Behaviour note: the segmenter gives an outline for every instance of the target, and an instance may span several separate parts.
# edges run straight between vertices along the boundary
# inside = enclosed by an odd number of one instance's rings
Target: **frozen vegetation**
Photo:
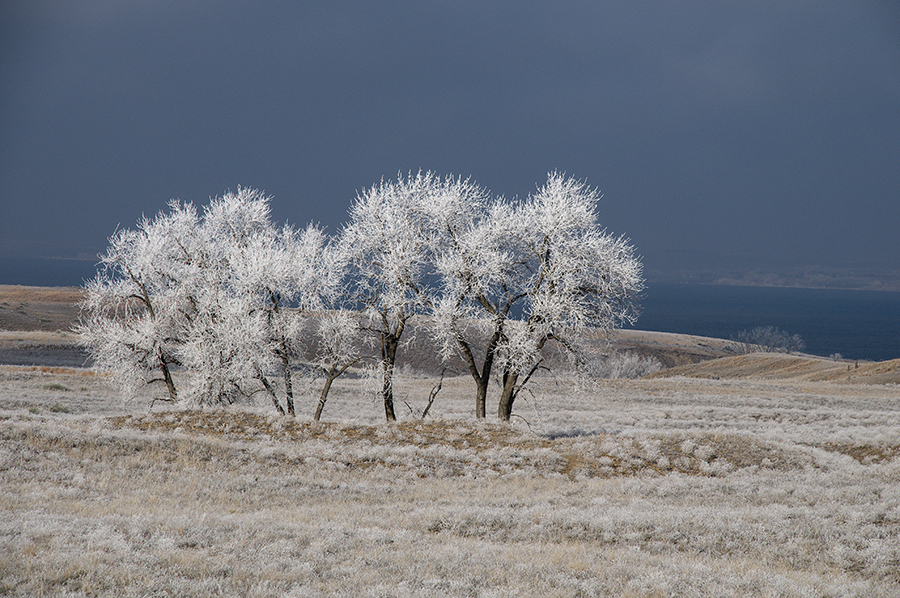
[[[494,197],[471,181],[421,172],[363,189],[350,208],[349,221],[333,239],[315,224],[299,231],[291,226],[277,227],[270,217],[269,196],[247,188],[212,199],[203,209],[174,200],[153,218],[143,217],[135,229],[121,229],[112,236],[96,277],[87,284],[77,333],[96,365],[118,383],[123,397],[132,397],[145,385],[165,385],[169,403],[231,406],[264,392],[279,413],[295,415],[291,370],[304,345],[305,321],[324,310],[338,316],[319,318],[320,351],[312,368],[326,375],[315,416],[322,414],[332,381],[357,362],[366,362],[389,422],[396,419],[393,377],[399,356],[408,346],[413,326],[426,324],[443,360],[462,359],[475,384],[475,418],[485,418],[487,389],[492,377],[503,383],[496,410],[501,420],[510,420],[514,403],[535,375],[547,369],[547,351],[554,350],[577,366],[586,356],[585,338],[635,322],[639,295],[644,288],[641,261],[627,239],[609,234],[597,220],[598,190],[558,173],[549,173],[547,182],[522,201]],[[186,375],[176,384],[172,373],[178,369]]]
[[[727,596],[900,597],[900,386],[884,385],[687,379],[605,380],[582,386],[540,378],[508,425],[473,420],[470,376],[447,377],[425,421],[418,417],[437,379],[399,375],[394,388],[399,422],[383,423],[383,407],[361,390],[362,380],[336,379],[326,415],[321,423],[311,420],[319,389],[295,388],[298,418],[280,417],[263,395],[249,405],[182,410],[148,409],[149,392],[124,405],[104,378],[89,371],[0,366],[0,594],[15,596]]]

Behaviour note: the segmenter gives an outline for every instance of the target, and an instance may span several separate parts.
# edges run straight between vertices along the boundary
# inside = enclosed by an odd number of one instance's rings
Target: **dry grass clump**
[[[451,476],[472,474],[483,469],[506,473],[512,464],[518,468],[534,468],[536,475],[564,474],[572,479],[629,475],[650,475],[677,472],[694,475],[720,475],[745,467],[762,467],[784,471],[809,465],[811,460],[787,454],[784,450],[748,437],[731,434],[670,435],[641,438],[592,434],[584,436],[548,438],[522,432],[507,425],[450,420],[426,421],[414,420],[386,426],[300,421],[238,409],[185,410],[108,418],[107,425],[150,432],[188,435],[192,438],[220,439],[225,441],[288,442],[295,459],[303,461],[307,446],[317,450],[322,442],[345,445],[337,461],[348,467],[407,466],[393,457],[396,452],[414,455],[420,477],[429,477],[436,472]]]
[[[864,465],[889,461],[900,457],[900,444],[879,445],[863,444],[839,443],[825,443],[819,446],[825,450],[850,456],[860,463]]]

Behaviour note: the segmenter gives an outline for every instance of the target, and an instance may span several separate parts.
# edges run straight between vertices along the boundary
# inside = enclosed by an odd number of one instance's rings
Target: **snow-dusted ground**
[[[406,420],[389,426],[358,380],[340,380],[325,410],[324,424],[311,423],[312,393],[300,402],[297,421],[277,417],[269,406],[196,411],[149,409],[146,398],[123,405],[102,378],[87,371],[1,366],[0,375],[0,593],[13,595],[186,596],[900,596],[900,386],[674,378],[636,381],[608,380],[585,389],[548,379],[516,407],[512,425],[474,423],[469,378],[447,378],[425,422],[415,420],[436,380],[404,376],[397,382],[397,412]]]

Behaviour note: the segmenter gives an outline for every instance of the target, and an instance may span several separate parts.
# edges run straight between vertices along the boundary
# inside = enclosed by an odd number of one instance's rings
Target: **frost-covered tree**
[[[360,193],[350,209],[350,220],[343,230],[339,244],[344,258],[349,265],[352,288],[350,301],[363,308],[366,319],[365,329],[375,336],[380,354],[380,395],[388,422],[396,419],[393,402],[393,374],[399,345],[410,318],[423,312],[428,303],[427,277],[430,267],[432,224],[424,207],[442,185],[441,179],[433,173],[401,176],[395,181],[384,181]]]
[[[643,287],[640,262],[626,240],[610,236],[597,224],[596,205],[600,194],[579,181],[551,172],[545,185],[522,203],[498,199],[485,203],[482,195],[467,201],[437,213],[433,220],[442,224],[436,250],[435,269],[441,280],[441,298],[434,303],[435,329],[444,356],[457,349],[465,361],[476,384],[476,417],[484,417],[488,385],[494,368],[499,365],[502,388],[498,409],[498,417],[508,421],[516,396],[542,363],[541,352],[547,341],[554,340],[577,357],[580,340],[588,327],[608,331],[635,317],[635,299]]]
[[[86,285],[81,317],[75,329],[98,368],[109,371],[126,399],[133,398],[140,388],[149,384],[164,383],[169,401],[177,401],[178,395],[171,369],[180,365],[186,311],[191,309],[185,290],[185,278],[189,275],[191,256],[195,251],[196,239],[193,232],[199,227],[199,218],[195,207],[172,200],[169,204],[170,211],[157,214],[154,218],[142,217],[135,230],[121,229],[109,238],[110,246],[100,258],[98,275]]]
[[[502,200],[492,202],[485,191],[465,181],[458,181],[456,185],[434,201],[429,211],[437,230],[434,239],[434,269],[440,283],[439,294],[432,303],[433,331],[444,360],[456,353],[463,359],[476,385],[475,408],[476,418],[485,418],[486,399],[497,349],[503,335],[505,322],[512,308],[522,296],[510,284],[516,277],[521,264],[519,255],[511,244],[510,218],[512,214],[508,203]]]
[[[499,419],[509,420],[517,394],[542,363],[541,351],[548,341],[554,340],[576,355],[579,343],[588,327],[606,333],[637,317],[637,297],[643,288],[642,267],[633,247],[625,238],[611,235],[599,225],[595,208],[601,194],[581,181],[552,172],[543,187],[513,208],[509,218],[510,228],[509,246],[518,256],[520,266],[505,285],[511,297],[522,297],[522,317],[506,320],[497,352],[500,358],[502,389],[498,410]]]
[[[200,217],[191,204],[170,203],[171,212],[140,223],[137,231],[122,231],[111,239],[111,246],[101,262],[107,266],[89,286],[80,332],[100,367],[111,370],[122,387],[133,391],[138,380],[153,381],[147,371],[160,369],[172,401],[177,396],[169,368],[178,364],[185,371],[187,397],[199,404],[227,404],[265,391],[277,409],[284,414],[277,392],[278,380],[283,381],[287,411],[294,414],[290,359],[301,330],[301,314],[335,293],[342,274],[323,232],[313,225],[299,232],[290,227],[275,228],[270,218],[269,198],[255,190],[243,189],[212,200]]]
[[[256,190],[241,189],[212,201],[204,213],[202,230],[198,232],[206,241],[208,263],[195,289],[203,325],[194,327],[188,343],[192,350],[189,361],[196,375],[196,395],[219,402],[230,402],[232,394],[245,395],[258,391],[260,384],[280,413],[284,411],[277,396],[276,378],[283,381],[287,413],[295,415],[290,359],[301,336],[303,312],[318,307],[335,293],[341,277],[340,268],[322,230],[312,225],[299,232],[288,226],[276,229],[270,219],[269,199]]]
[[[552,338],[574,353],[581,335],[589,326],[608,330],[634,317],[634,300],[642,287],[640,263],[626,241],[609,236],[597,223],[595,209],[600,194],[580,182],[552,172],[545,186],[521,203],[498,199],[488,203],[483,211],[477,201],[463,219],[448,210],[450,221],[435,263],[442,282],[442,296],[435,309],[435,329],[445,355],[457,347],[476,383],[476,417],[484,417],[488,385],[493,369],[499,364],[502,390],[497,414],[508,420],[517,394],[540,366],[543,346]]]
[[[463,357],[476,384],[475,417],[484,417],[487,392],[492,373],[499,365],[502,390],[497,412],[500,418],[508,421],[516,396],[542,363],[541,352],[547,341],[555,340],[574,356],[580,355],[578,344],[589,327],[607,332],[636,316],[636,297],[643,287],[640,261],[626,240],[611,236],[598,225],[596,211],[599,193],[576,180],[551,172],[545,185],[521,203],[501,199],[488,200],[482,192],[461,194],[462,200],[454,202],[454,194],[445,195],[438,209],[432,209],[432,221],[439,224],[435,247],[435,270],[440,280],[440,298],[434,301],[435,334],[445,358],[455,351]]]

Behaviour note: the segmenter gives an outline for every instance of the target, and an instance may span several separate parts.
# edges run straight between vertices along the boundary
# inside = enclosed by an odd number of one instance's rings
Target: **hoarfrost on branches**
[[[517,394],[542,364],[541,350],[552,339],[577,359],[579,343],[589,327],[606,333],[636,318],[636,300],[643,287],[641,263],[627,239],[609,234],[597,223],[596,205],[601,195],[582,182],[551,172],[545,185],[521,203],[496,199],[483,208],[476,202],[464,218],[448,218],[435,267],[442,281],[442,297],[435,304],[436,333],[445,356],[455,341],[477,385],[476,415],[484,418],[484,399],[491,370],[498,365],[502,389],[497,416],[508,421]],[[476,361],[476,349],[480,345],[481,368]]]
[[[542,364],[541,351],[548,341],[555,341],[577,359],[579,342],[586,337],[589,328],[607,333],[637,317],[637,297],[643,288],[642,264],[627,239],[611,235],[597,222],[596,205],[601,196],[598,191],[577,180],[558,173],[551,173],[545,185],[515,208],[511,224],[511,243],[521,257],[517,275],[509,284],[512,295],[523,297],[522,314],[502,337],[498,346],[503,387],[498,408],[498,417],[508,421],[516,395]]]
[[[319,351],[317,357],[317,366],[325,379],[319,398],[314,416],[315,421],[319,421],[326,403],[329,392],[334,381],[351,367],[360,362],[363,357],[361,353],[361,332],[358,317],[354,314],[347,310],[337,310],[324,314],[320,319],[317,334],[319,345]]]
[[[265,391],[280,412],[284,412],[277,390],[281,378],[288,413],[295,413],[289,360],[301,331],[300,315],[336,293],[342,274],[322,230],[314,225],[299,232],[287,226],[276,230],[270,218],[269,198],[257,190],[243,189],[212,200],[201,216],[191,204],[169,203],[170,213],[161,213],[154,219],[143,218],[136,231],[121,231],[110,239],[111,246],[100,260],[105,269],[89,284],[79,333],[100,368],[108,369],[129,397],[143,384],[156,381],[151,374],[159,370],[169,389],[169,400],[180,398],[172,381],[171,368],[176,365],[186,371],[186,397],[197,404],[228,404]]]
[[[136,230],[119,230],[109,239],[110,245],[100,258],[98,275],[86,285],[81,318],[75,329],[98,367],[110,371],[124,398],[130,400],[143,385],[161,382],[166,385],[168,401],[177,401],[178,393],[172,375],[172,369],[181,365],[182,335],[186,322],[185,313],[190,309],[189,300],[185,293],[185,281],[192,276],[191,256],[195,252],[193,231],[199,226],[199,217],[194,206],[173,200],[169,202],[170,213],[161,212],[153,218],[141,217]]]
[[[436,232],[432,217],[460,182],[451,178],[443,179],[430,172],[400,177],[395,181],[384,181],[362,192],[351,207],[350,221],[342,232],[340,244],[342,254],[351,268],[352,302],[362,306],[367,319],[366,330],[375,337],[379,352],[382,384],[379,393],[388,422],[395,420],[393,382],[393,375],[398,348],[410,319],[426,310],[432,301],[428,281]]]
[[[490,379],[497,379],[501,387],[497,416],[508,421],[515,398],[543,365],[548,342],[577,363],[585,361],[585,339],[609,332],[636,317],[636,300],[643,287],[641,263],[627,239],[609,234],[597,221],[598,190],[554,171],[537,191],[521,201],[496,198],[470,180],[419,172],[362,190],[351,207],[348,223],[333,242],[318,226],[277,228],[271,220],[268,196],[247,188],[215,198],[199,213],[193,205],[170,201],[169,211],[140,221],[136,230],[117,231],[101,261],[101,272],[88,286],[79,334],[100,368],[110,370],[127,397],[147,383],[164,382],[170,401],[186,399],[197,404],[229,404],[262,393],[280,413],[295,414],[291,363],[300,351],[306,313],[317,312],[317,370],[326,378],[314,416],[319,420],[333,380],[361,360],[363,338],[374,344],[379,357],[372,366],[386,420],[394,420],[394,370],[401,342],[408,342],[410,319],[425,316],[440,358],[462,357],[475,383],[475,414],[483,419]],[[180,370],[178,390],[172,370]]]

